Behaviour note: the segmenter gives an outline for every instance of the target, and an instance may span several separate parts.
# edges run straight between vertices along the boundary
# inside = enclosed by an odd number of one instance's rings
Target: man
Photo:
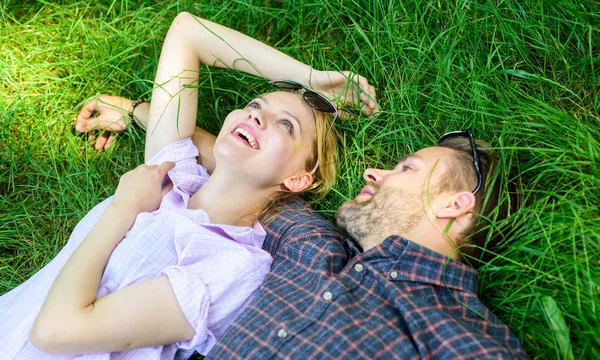
[[[468,237],[477,219],[476,213],[488,214],[497,204],[498,188],[487,189],[487,179],[495,166],[490,150],[484,143],[477,142],[477,160],[475,165],[471,145],[476,143],[469,132],[456,132],[444,137],[437,146],[426,148],[403,158],[393,170],[367,169],[364,174],[367,184],[355,198],[344,203],[337,212],[337,223],[351,235],[346,238],[326,221],[316,215],[302,201],[290,204],[269,227],[270,235],[264,247],[276,258],[271,270],[255,299],[229,329],[206,359],[252,358],[257,359],[286,358],[401,359],[424,358],[527,358],[518,340],[476,297],[476,270],[459,261],[478,259],[482,236]],[[487,192],[491,193],[485,210],[480,210]],[[505,216],[507,209],[500,209],[500,216]]]
[[[364,174],[366,185],[355,199],[345,202],[337,211],[337,222],[350,236],[345,235],[310,209],[307,203],[297,199],[282,207],[267,228],[269,234],[264,246],[275,258],[271,270],[255,298],[236,320],[208,355],[206,359],[336,358],[340,359],[493,358],[527,358],[518,340],[477,298],[475,270],[466,264],[476,262],[486,244],[485,221],[493,212],[499,220],[518,205],[517,199],[499,204],[500,181],[488,182],[497,164],[487,143],[476,142],[469,131],[448,133],[436,145],[406,156],[391,170],[367,169]],[[200,149],[204,159],[207,150]],[[88,121],[88,113],[80,122]],[[199,136],[211,136],[201,132]]]

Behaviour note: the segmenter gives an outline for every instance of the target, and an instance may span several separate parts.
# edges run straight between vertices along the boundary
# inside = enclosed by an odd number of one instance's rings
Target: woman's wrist
[[[130,110],[128,114],[132,122],[136,124],[144,130],[148,129],[147,128],[148,116],[149,112],[150,104],[147,100],[143,99],[138,100],[130,100]]]
[[[318,78],[318,74],[322,71],[313,68],[309,66],[306,72],[302,78],[301,81],[296,81],[301,84],[310,88],[314,88],[316,85],[316,79]]]
[[[106,209],[103,216],[111,219],[115,222],[123,225],[123,227],[129,229],[133,224],[138,214],[134,209],[123,204],[117,203],[111,203]]]

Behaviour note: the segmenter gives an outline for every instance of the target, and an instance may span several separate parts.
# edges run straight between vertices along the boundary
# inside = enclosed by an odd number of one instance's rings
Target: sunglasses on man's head
[[[477,177],[477,185],[472,192],[474,195],[478,192],[483,184],[483,176],[481,172],[481,166],[477,150],[477,146],[473,134],[468,130],[461,131],[455,131],[449,132],[445,134],[439,139],[438,144],[442,143],[446,139],[454,137],[468,137],[470,142],[472,151],[473,163]]]
[[[315,91],[293,81],[287,80],[274,80],[269,82],[269,84],[279,89],[295,92],[303,89],[302,97],[307,104],[314,109],[322,112],[334,114],[332,121],[325,135],[323,143],[324,145],[326,143],[328,136],[338,116],[338,111],[336,106],[329,99]],[[315,172],[319,164],[318,159],[311,172],[311,174]]]

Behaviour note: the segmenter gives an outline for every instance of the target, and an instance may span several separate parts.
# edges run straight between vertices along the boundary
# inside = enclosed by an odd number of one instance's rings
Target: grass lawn
[[[150,93],[162,42],[173,16],[184,10],[223,24],[257,38],[319,69],[353,70],[369,78],[377,89],[382,112],[374,118],[359,117],[339,124],[345,140],[338,186],[316,207],[331,218],[339,204],[359,191],[363,183],[361,175],[366,166],[392,167],[402,155],[433,144],[445,131],[469,128],[500,150],[502,162],[498,181],[505,179],[506,169],[515,168],[525,199],[521,210],[504,221],[496,222],[493,230],[508,234],[497,257],[480,269],[480,293],[486,304],[519,336],[530,356],[538,359],[600,358],[600,140],[600,3],[594,0],[468,1],[389,0],[337,1],[333,0],[197,1],[31,1],[1,0],[0,5],[0,295],[26,280],[53,258],[67,240],[72,229],[90,208],[115,191],[119,175],[142,162],[143,132],[134,128],[119,136],[109,151],[97,152],[73,130],[75,117],[84,99],[104,92],[137,99]],[[216,133],[225,114],[267,89],[263,80],[238,73],[212,69],[204,71],[200,83],[200,125]]]

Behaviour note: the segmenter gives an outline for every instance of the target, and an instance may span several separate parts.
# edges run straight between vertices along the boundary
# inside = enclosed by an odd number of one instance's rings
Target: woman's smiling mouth
[[[253,129],[243,124],[241,124],[233,130],[231,134],[241,140],[247,145],[254,149],[259,150],[260,146]]]

